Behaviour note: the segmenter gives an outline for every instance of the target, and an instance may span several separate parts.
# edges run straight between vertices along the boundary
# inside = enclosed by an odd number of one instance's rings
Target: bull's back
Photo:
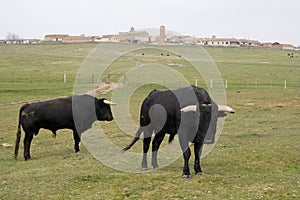
[[[73,121],[72,108],[72,101],[68,98],[63,98],[61,99],[57,99],[40,102],[33,103],[26,107],[21,114],[23,127],[25,126],[29,127],[34,125],[34,128],[44,128],[54,130],[65,128],[72,128],[74,125]]]
[[[161,126],[162,121],[165,121],[164,129],[168,129],[165,131],[170,132],[170,131],[174,132],[176,125],[176,120],[178,117],[180,107],[177,99],[173,92],[169,90],[165,91],[161,91],[155,90],[155,92],[151,91],[150,93],[143,102],[142,105],[140,115],[140,126],[142,127],[147,126],[151,123],[151,124],[155,130],[156,126],[162,127]],[[150,114],[150,109],[154,109],[151,111],[152,115],[152,120],[151,122]]]
[[[178,88],[180,89],[163,91],[155,90],[151,91],[142,104],[140,118],[140,126],[146,126],[151,123],[153,127],[165,120],[161,114],[162,113],[158,107],[154,113],[156,113],[151,121],[149,113],[152,106],[159,105],[163,107],[165,111],[167,118],[165,122],[164,128],[166,132],[176,132],[181,122],[181,114],[180,109],[186,106],[193,105],[211,104],[212,101],[207,92],[203,88],[193,87]],[[210,107],[201,107],[200,112],[204,112],[201,116],[200,123],[209,123],[210,115],[211,110]],[[192,115],[190,112],[187,116]],[[156,119],[153,118],[156,117]]]

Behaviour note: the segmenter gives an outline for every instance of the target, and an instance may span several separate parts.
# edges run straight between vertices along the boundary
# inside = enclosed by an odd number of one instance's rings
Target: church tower
[[[161,45],[165,44],[165,26],[161,25],[160,28],[160,34],[159,39],[160,37],[159,42]]]

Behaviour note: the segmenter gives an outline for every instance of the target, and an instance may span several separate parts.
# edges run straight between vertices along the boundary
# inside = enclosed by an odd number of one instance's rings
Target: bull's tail
[[[19,114],[19,119],[18,128],[16,136],[15,151],[14,158],[17,159],[19,149],[19,145],[21,137],[21,124],[20,122],[22,113],[25,108],[29,106],[29,104],[27,104],[23,105],[20,109]]]
[[[143,132],[141,127],[138,128],[140,129],[138,129],[134,138],[131,143],[121,150],[125,152],[126,151],[130,149],[139,139],[142,132]]]

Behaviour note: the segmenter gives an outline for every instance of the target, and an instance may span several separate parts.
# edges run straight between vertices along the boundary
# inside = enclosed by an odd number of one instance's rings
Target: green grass
[[[298,52],[295,59],[287,59],[287,51],[279,51],[260,49],[228,48],[206,48],[219,68],[224,80],[228,80],[230,86],[227,90],[227,103],[236,110],[236,114],[227,117],[223,131],[216,145],[209,155],[202,160],[203,176],[195,176],[187,180],[181,178],[183,160],[181,157],[169,166],[160,170],[149,173],[131,174],[117,171],[102,164],[90,155],[85,147],[81,144],[81,153],[73,153],[73,139],[71,131],[67,130],[58,131],[57,138],[53,138],[49,131],[41,130],[39,135],[34,137],[31,150],[33,159],[27,162],[22,160],[23,146],[21,142],[19,158],[16,162],[13,158],[14,147],[8,147],[0,146],[0,199],[201,199],[300,199],[300,161],[299,157],[300,147],[299,121],[300,113],[300,57]],[[97,44],[48,45],[12,46],[0,46],[0,53],[0,144],[7,143],[14,144],[18,121],[17,117],[20,105],[11,102],[22,102],[28,100],[50,98],[72,94],[75,75],[85,57]],[[106,134],[123,148],[131,139],[128,135],[124,135],[114,123],[100,123]],[[137,120],[140,102],[155,85],[148,85],[135,92],[131,99],[130,111],[133,119]],[[137,151],[142,151],[142,142],[140,141],[133,147]],[[138,61],[129,56],[118,62],[131,63],[127,60]],[[194,80],[189,69],[185,71],[187,79]],[[68,83],[63,83],[63,73],[68,73]],[[285,91],[281,85],[284,80],[288,80],[288,86]],[[271,78],[274,84],[279,83],[271,88],[269,86]],[[116,67],[109,70],[121,70],[116,61]],[[255,80],[265,85],[255,86]],[[158,62],[169,62],[162,59]],[[31,80],[30,75],[37,78]],[[104,95],[110,97],[111,93]],[[194,160],[192,156],[190,163]]]
[[[0,46],[0,88],[1,96],[0,103],[8,103],[12,101],[21,101],[33,99],[43,99],[49,97],[71,95],[73,90],[73,85],[76,73],[85,58],[95,45],[96,44],[80,44],[60,45],[43,44],[39,45],[11,46]],[[67,83],[63,83],[63,77],[65,73],[67,76]]]
[[[296,59],[289,59],[287,55],[290,51],[282,51],[267,49],[257,49],[235,48],[206,48],[219,68],[224,80],[228,80],[229,87],[238,88],[254,88],[258,87],[263,88],[270,88],[270,84],[272,81],[272,87],[279,88],[283,88],[284,81],[287,80],[287,84],[291,87],[300,87],[300,81],[299,77],[300,71],[299,67],[300,59],[299,53],[296,53]]]

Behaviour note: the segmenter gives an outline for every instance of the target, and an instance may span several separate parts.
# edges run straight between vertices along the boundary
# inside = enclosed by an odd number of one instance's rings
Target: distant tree
[[[271,45],[280,45],[280,43],[279,42],[275,42]]]
[[[18,34],[12,33],[8,33],[8,36],[7,34],[6,39],[12,41],[19,40],[20,39]]]

